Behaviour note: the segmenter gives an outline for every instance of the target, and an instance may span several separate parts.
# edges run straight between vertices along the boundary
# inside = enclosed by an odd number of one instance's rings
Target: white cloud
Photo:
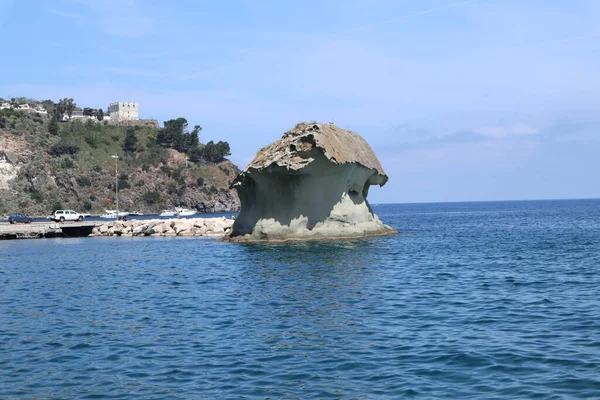
[[[536,135],[541,131],[537,128],[531,127],[522,123],[518,123],[510,126],[492,126],[476,129],[475,132],[482,135],[492,137],[499,138],[518,135]]]

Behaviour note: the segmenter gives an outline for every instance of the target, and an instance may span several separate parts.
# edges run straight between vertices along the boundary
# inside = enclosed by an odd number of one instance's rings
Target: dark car
[[[14,213],[16,214],[11,214],[8,218],[9,223],[13,224],[16,223],[30,223],[32,222],[32,218],[24,214]]]

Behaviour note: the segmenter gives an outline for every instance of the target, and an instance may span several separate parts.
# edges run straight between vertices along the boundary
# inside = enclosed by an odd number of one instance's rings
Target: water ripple
[[[356,241],[260,245],[177,238],[127,238],[67,239],[0,242],[0,398],[166,399],[213,398],[276,399],[280,398],[359,399],[437,398],[486,399],[527,398],[535,399],[600,398],[600,221],[600,201],[562,201],[380,206],[377,210],[382,219],[404,232],[396,236]]]

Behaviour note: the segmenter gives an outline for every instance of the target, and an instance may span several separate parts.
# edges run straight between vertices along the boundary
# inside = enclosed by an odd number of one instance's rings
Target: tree
[[[193,156],[191,157],[193,161],[196,161],[195,158],[201,158],[209,162],[217,163],[224,160],[226,156],[230,156],[230,147],[228,142],[219,141],[216,145],[213,141],[209,141],[202,149],[195,151]]]
[[[186,145],[187,149],[191,148],[196,147],[199,145],[199,135],[202,129],[199,125],[196,125],[192,131],[187,134],[186,141]]]
[[[102,121],[104,118],[104,113],[102,109],[99,109],[97,113],[97,114],[96,118],[100,121]]]
[[[138,140],[133,129],[129,128],[128,130],[127,128],[126,136],[122,147],[125,152],[132,153],[136,151],[137,150],[137,146]]]
[[[53,118],[49,123],[48,128],[48,130],[50,134],[55,136],[58,135],[59,131],[59,125],[57,120]]]
[[[197,146],[192,148],[188,149],[187,155],[188,155],[190,161],[195,162],[196,162],[200,161],[203,157],[203,149]]]
[[[227,156],[231,156],[230,147],[228,143],[229,142],[220,141],[216,144],[217,152],[217,153],[221,160],[225,158]]]
[[[185,148],[184,137],[184,133],[187,128],[187,120],[184,118],[178,118],[174,120],[164,121],[164,127],[158,133],[156,138],[156,142],[161,145],[165,147],[169,147],[174,148],[180,151]]]
[[[72,114],[76,107],[76,105],[73,98],[65,98],[58,101],[60,102],[57,104],[57,108],[60,114],[61,119],[65,114],[70,118]]]
[[[55,103],[51,100],[45,100],[41,102],[41,104],[48,113],[48,115],[54,115],[55,109]]]

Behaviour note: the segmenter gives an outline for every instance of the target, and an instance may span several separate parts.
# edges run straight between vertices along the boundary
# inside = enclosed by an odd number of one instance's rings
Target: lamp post
[[[115,183],[116,203],[116,218],[118,221],[119,217],[119,209],[118,190],[118,155],[115,154],[115,155],[110,156],[115,159]]]

